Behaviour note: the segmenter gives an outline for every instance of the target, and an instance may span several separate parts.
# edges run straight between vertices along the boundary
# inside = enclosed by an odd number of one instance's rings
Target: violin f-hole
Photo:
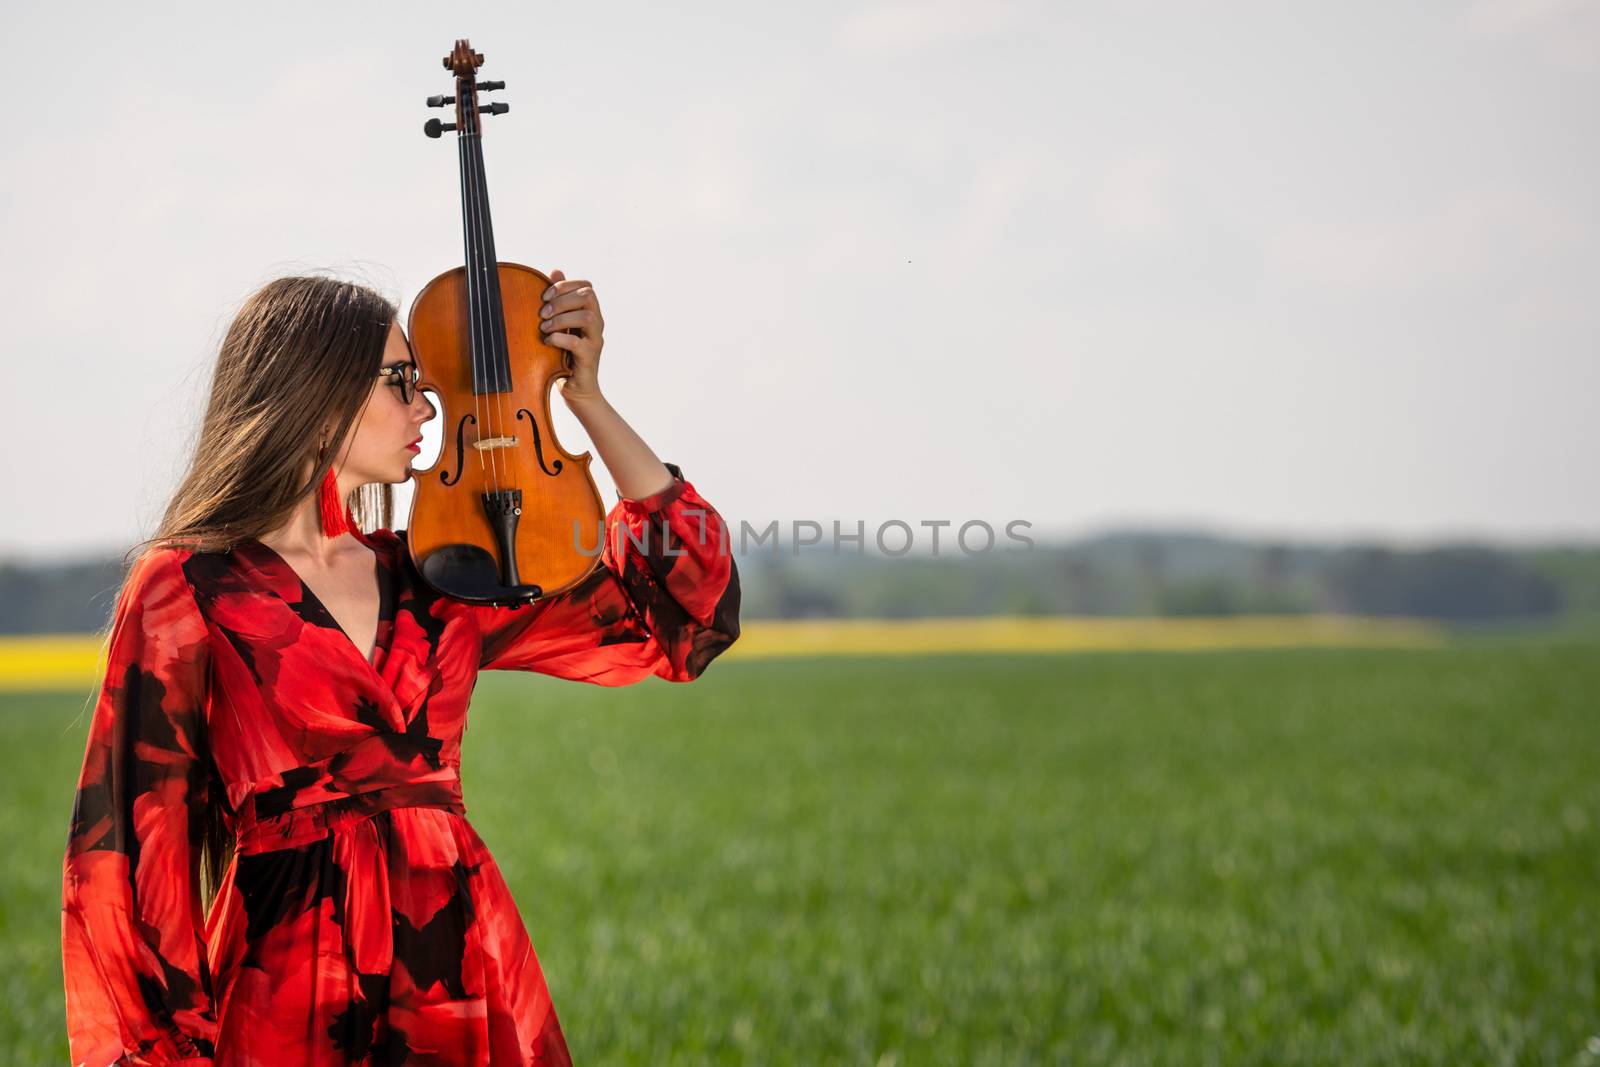
[[[559,459],[555,460],[553,469],[545,463],[542,447],[542,440],[537,420],[527,408],[518,408],[517,413],[518,419],[526,418],[530,424],[536,457],[542,471],[548,475],[554,477],[563,469],[563,462]]]
[[[458,423],[455,440],[456,468],[453,479],[448,472],[443,470],[440,473],[442,483],[446,485],[453,485],[459,482],[464,464],[464,427],[469,420],[475,423],[475,415],[471,413],[465,413]]]

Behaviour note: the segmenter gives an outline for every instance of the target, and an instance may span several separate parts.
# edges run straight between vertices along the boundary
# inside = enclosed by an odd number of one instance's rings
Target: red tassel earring
[[[319,499],[319,507],[322,530],[326,537],[333,538],[355,529],[356,523],[348,504],[341,499],[334,470],[330,467],[327,471],[322,482]],[[319,464],[324,456],[326,445],[319,446]]]

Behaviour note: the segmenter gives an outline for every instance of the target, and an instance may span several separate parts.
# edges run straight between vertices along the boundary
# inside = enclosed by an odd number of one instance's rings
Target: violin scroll
[[[455,95],[440,94],[427,97],[426,104],[430,107],[443,107],[456,104],[457,119],[455,123],[444,123],[437,119],[430,119],[423,127],[427,137],[437,139],[446,131],[459,131],[464,134],[478,131],[479,117],[508,113],[510,105],[502,103],[479,105],[476,93],[503,90],[506,83],[502,80],[476,82],[476,72],[484,60],[483,54],[472,51],[466,39],[459,39],[450,55],[444,57],[443,64],[456,75],[458,89]]]
[[[444,57],[443,66],[454,73],[459,78],[473,78],[477,69],[484,63],[484,56],[472,50],[467,39],[458,39],[450,54]]]

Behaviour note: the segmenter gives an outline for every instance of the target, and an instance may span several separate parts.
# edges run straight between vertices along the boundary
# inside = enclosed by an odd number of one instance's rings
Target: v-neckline
[[[360,656],[362,651],[342,624],[317,593],[284,556],[271,546],[257,538],[252,538],[251,543],[263,549],[298,582],[305,597],[309,598],[321,614],[329,619],[342,636],[352,653]],[[373,556],[373,576],[377,583],[378,595],[378,608],[372,647],[363,658],[369,667],[376,671],[377,665],[375,661],[383,647],[384,608],[387,579],[385,572],[385,562],[381,556],[382,550],[370,542],[358,537],[359,541],[368,547]]]

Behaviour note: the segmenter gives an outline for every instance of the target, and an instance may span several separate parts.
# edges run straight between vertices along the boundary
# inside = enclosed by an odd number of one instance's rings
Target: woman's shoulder
[[[158,577],[182,576],[184,564],[195,554],[194,548],[175,545],[156,544],[147,548],[136,557],[129,569],[129,578],[137,575],[147,580]]]
[[[194,591],[188,574],[187,565],[194,552],[191,548],[163,545],[153,545],[143,550],[129,565],[118,597],[126,606],[141,605],[146,608],[177,603],[193,603]]]

